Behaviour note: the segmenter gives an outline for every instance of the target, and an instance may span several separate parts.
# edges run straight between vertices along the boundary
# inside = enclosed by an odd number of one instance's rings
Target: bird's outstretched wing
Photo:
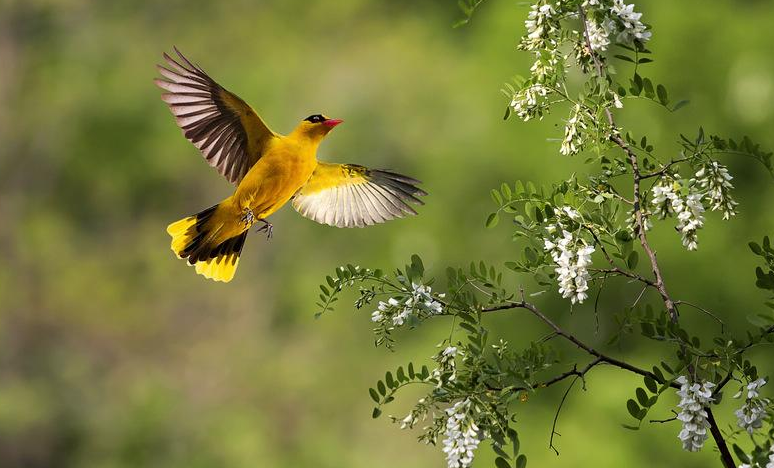
[[[293,197],[292,206],[302,215],[319,223],[339,227],[362,227],[379,223],[417,213],[409,203],[424,204],[417,196],[427,195],[425,191],[417,187],[419,181],[390,171],[369,169],[362,166],[350,164],[334,164],[320,162],[309,180]]]
[[[158,64],[158,71],[167,79],[155,79],[156,85],[166,91],[162,96],[162,100],[168,105],[184,135],[201,151],[207,162],[232,183],[238,183],[261,156],[269,141],[276,137],[250,106],[237,96],[223,88],[211,78],[200,68],[192,63],[175,48],[179,60],[174,59],[164,52],[163,56],[169,68]]]

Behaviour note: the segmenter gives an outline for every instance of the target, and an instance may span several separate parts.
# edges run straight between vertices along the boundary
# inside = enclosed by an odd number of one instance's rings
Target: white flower
[[[591,255],[596,249],[592,246],[588,246],[581,240],[576,240],[571,232],[563,230],[562,236],[550,240],[544,238],[544,249],[551,254],[553,260],[556,264],[557,281],[559,285],[559,291],[563,298],[570,298],[572,304],[581,303],[587,298],[588,284],[590,277],[587,267],[592,264]]]
[[[550,20],[555,12],[553,8],[550,4],[541,4],[543,5],[534,4],[532,5],[525,24],[528,33],[522,38],[521,47],[526,50],[534,50],[545,49],[549,35],[556,29],[556,25]]]
[[[610,30],[610,26],[606,23],[602,25],[597,24],[594,20],[586,20],[586,29],[590,46],[593,51],[606,51],[610,41],[608,37]]]
[[[572,220],[577,220],[581,217],[579,212],[575,209],[569,206],[563,206],[560,210]]]
[[[411,308],[403,308],[400,312],[392,317],[392,322],[394,326],[399,326],[403,325],[408,318],[411,312]]]
[[[661,220],[674,213],[672,206],[672,201],[678,198],[675,188],[680,186],[676,182],[672,183],[669,179],[664,178],[652,187],[652,198],[651,202],[655,207],[655,212]]]
[[[415,310],[432,315],[443,313],[443,307],[441,303],[435,300],[431,294],[431,287],[425,285],[412,283],[411,295],[402,303],[397,299],[390,297],[387,302],[381,301],[378,303],[377,310],[372,313],[371,320],[376,323],[382,323],[389,318],[393,327],[403,326],[408,319]]]
[[[632,43],[635,39],[641,42],[645,42],[650,39],[652,34],[640,20],[642,14],[634,11],[634,4],[627,5],[621,0],[614,0],[610,10],[619,20],[623,28],[618,34],[617,41],[621,43]]]
[[[431,377],[432,377],[438,380],[437,385],[440,388],[444,383],[444,381],[454,381],[456,378],[456,369],[457,371],[455,357],[459,356],[463,356],[463,351],[453,346],[447,346],[444,350],[436,354],[433,358],[439,365],[431,373]],[[441,376],[445,376],[448,375],[444,380]]]
[[[415,418],[413,413],[414,412],[410,413],[403,419],[401,421],[400,429],[412,428],[415,421]]]
[[[703,227],[704,221],[703,213],[705,210],[701,200],[702,196],[698,193],[694,192],[688,195],[684,200],[680,199],[673,201],[673,207],[678,214],[678,223],[676,227],[681,233],[683,237],[682,244],[689,250],[696,250],[698,246],[697,230]]]
[[[730,182],[733,178],[729,173],[726,167],[714,161],[700,169],[695,175],[700,186],[706,191],[704,195],[708,201],[710,209],[714,211],[718,210],[723,212],[723,219],[726,220],[732,216],[736,215],[735,207],[739,204],[731,197],[730,192],[734,187]]]
[[[571,115],[565,126],[565,134],[560,149],[560,153],[564,155],[573,155],[579,153],[584,147],[584,142],[582,133],[587,127],[585,122],[581,104],[576,104],[571,112]]]
[[[543,114],[547,108],[547,104],[545,98],[549,93],[550,89],[539,83],[532,84],[520,90],[512,99],[510,106],[518,117],[524,121],[537,117],[542,118]]]
[[[467,399],[456,403],[445,411],[448,417],[444,431],[443,452],[446,453],[446,459],[448,468],[466,468],[470,466],[474,458],[474,452],[480,442],[479,433],[479,429],[469,414],[471,405],[470,399]]]
[[[406,302],[406,306],[411,307],[417,307],[431,314],[439,314],[443,311],[441,303],[435,300],[431,294],[432,287],[420,284],[416,284],[412,282],[412,295]]]
[[[747,395],[746,400],[742,407],[734,412],[737,417],[738,426],[751,434],[757,429],[761,428],[763,424],[763,419],[766,415],[770,400],[766,398],[761,398],[758,390],[768,382],[764,379],[760,378],[746,385]],[[735,397],[740,397],[742,392],[739,392]]]
[[[619,95],[616,93],[612,93],[613,97],[613,101],[614,107],[619,108],[623,108],[623,104],[621,100]]]
[[[693,452],[700,450],[708,437],[709,424],[707,420],[708,415],[705,408],[712,400],[712,389],[715,385],[711,382],[706,382],[702,384],[689,382],[686,376],[681,376],[675,381],[682,386],[677,393],[681,399],[678,406],[681,410],[676,418],[682,422],[682,428],[678,436],[681,441],[685,450]]]
[[[652,198],[651,203],[655,206],[655,211],[661,219],[671,215],[677,215],[678,222],[676,228],[681,233],[683,246],[690,250],[696,250],[698,246],[697,230],[704,226],[704,214],[705,209],[702,203],[702,195],[693,187],[689,187],[689,194],[684,198],[679,195],[680,184],[665,177],[652,187]]]

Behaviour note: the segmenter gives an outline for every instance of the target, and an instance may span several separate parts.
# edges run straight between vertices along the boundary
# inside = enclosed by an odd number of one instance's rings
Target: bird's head
[[[297,127],[295,131],[308,138],[315,139],[321,139],[331,131],[331,130],[344,121],[337,119],[333,119],[321,114],[314,114],[303,120]]]

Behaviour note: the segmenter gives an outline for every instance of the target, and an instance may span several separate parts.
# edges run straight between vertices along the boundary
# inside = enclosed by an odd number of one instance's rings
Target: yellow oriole
[[[158,70],[165,79],[156,79],[155,83],[165,91],[161,99],[167,104],[186,138],[198,148],[208,163],[237,187],[233,195],[214,206],[168,225],[167,231],[172,237],[171,247],[177,256],[195,267],[196,272],[210,279],[227,282],[233,278],[249,228],[258,221],[262,224],[259,229],[271,237],[273,226],[265,219],[292,199],[292,205],[300,214],[317,222],[338,227],[362,227],[417,213],[409,203],[423,204],[417,197],[427,194],[418,187],[419,181],[390,171],[369,169],[355,164],[335,164],[316,161],[316,151],[323,138],[342,121],[317,114],[305,118],[288,136],[272,132],[251,107],[238,97],[222,87],[174,48],[179,60],[163,54],[167,67],[159,65]]]

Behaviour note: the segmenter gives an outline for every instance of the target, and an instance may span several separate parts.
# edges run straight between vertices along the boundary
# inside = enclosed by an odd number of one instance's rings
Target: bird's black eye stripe
[[[308,121],[312,123],[317,123],[322,122],[326,119],[321,115],[319,114],[315,114],[308,117],[304,120]]]

